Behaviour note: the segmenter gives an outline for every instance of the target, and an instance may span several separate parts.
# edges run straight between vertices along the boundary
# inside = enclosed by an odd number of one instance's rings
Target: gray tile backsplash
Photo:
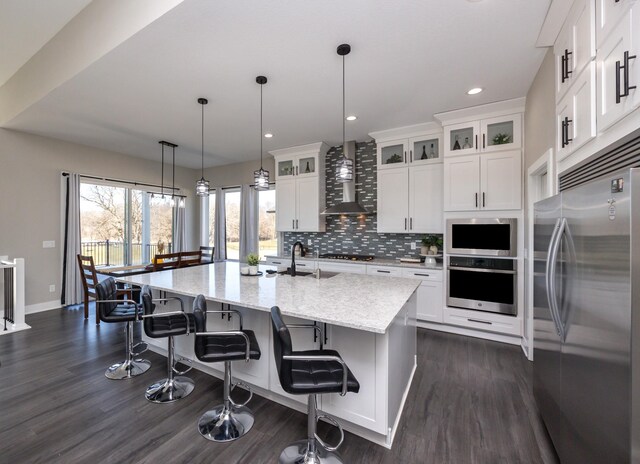
[[[303,243],[310,254],[317,250],[321,253],[341,253],[371,255],[393,259],[405,256],[419,256],[420,244],[416,242],[416,250],[411,250],[411,243],[420,241],[424,234],[377,234],[377,216],[374,214],[363,217],[347,216],[327,216],[326,221],[326,233],[309,233],[287,232],[283,234],[283,246],[285,254],[289,254],[290,246],[298,240]],[[355,166],[357,175],[356,192],[359,203],[370,211],[375,212],[377,208],[377,188],[376,145],[374,141],[357,143]],[[327,154],[326,167],[326,205],[331,206],[342,201],[342,184],[336,181],[334,171],[337,160],[342,156],[342,146],[330,148]],[[311,240],[311,245],[306,244]]]

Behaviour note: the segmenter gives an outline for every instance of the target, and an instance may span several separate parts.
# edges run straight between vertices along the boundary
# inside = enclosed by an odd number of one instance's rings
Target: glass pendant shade
[[[343,156],[337,163],[336,170],[336,180],[339,182],[349,182],[353,180],[354,167],[353,166],[353,160],[349,159]]]
[[[256,190],[269,190],[269,171],[264,170],[262,167],[258,170],[254,171],[254,186]]]
[[[196,182],[196,192],[197,196],[202,196],[200,197],[208,196],[209,194],[209,181],[204,179],[203,176],[201,179]]]
[[[181,208],[184,208],[185,206],[185,202],[184,198],[180,198],[178,206]]]

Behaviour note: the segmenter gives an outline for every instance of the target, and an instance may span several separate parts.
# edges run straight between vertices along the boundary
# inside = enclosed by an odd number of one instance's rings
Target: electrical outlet
[[[54,286],[53,284],[49,286],[49,291],[50,293],[54,293],[56,291],[55,288],[55,284]]]
[[[42,243],[42,247],[45,248],[55,248],[55,241],[43,241]]]
[[[411,250],[416,250],[416,242],[411,242]]]

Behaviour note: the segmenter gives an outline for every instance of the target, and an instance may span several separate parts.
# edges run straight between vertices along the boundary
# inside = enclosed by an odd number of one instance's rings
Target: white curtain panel
[[[243,185],[241,189],[240,229],[240,245],[239,249],[241,262],[246,261],[246,256],[251,253],[258,253],[258,206],[258,194],[253,185]]]
[[[65,231],[63,272],[63,280],[61,300],[61,305],[74,305],[82,302],[82,283],[77,259],[77,255],[81,253],[80,212],[80,175],[73,173],[69,173],[68,176],[62,178],[67,180],[65,184],[66,200],[64,203]]]
[[[215,222],[214,245],[215,248],[214,253],[214,261],[217,262],[226,260],[226,221],[224,192],[222,188],[217,188],[215,198],[216,203],[215,208]]]
[[[185,207],[176,207],[175,226],[175,232],[174,247],[173,252],[179,252],[186,251],[186,232]]]

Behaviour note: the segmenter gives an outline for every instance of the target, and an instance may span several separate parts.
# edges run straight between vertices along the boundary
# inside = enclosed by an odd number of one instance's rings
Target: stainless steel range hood
[[[354,180],[349,182],[342,183],[343,189],[343,200],[342,202],[328,208],[320,214],[325,215],[366,215],[373,214],[357,202],[355,189],[356,179],[355,159],[356,145],[355,141],[349,141],[344,144],[344,153],[347,158],[354,161]]]

